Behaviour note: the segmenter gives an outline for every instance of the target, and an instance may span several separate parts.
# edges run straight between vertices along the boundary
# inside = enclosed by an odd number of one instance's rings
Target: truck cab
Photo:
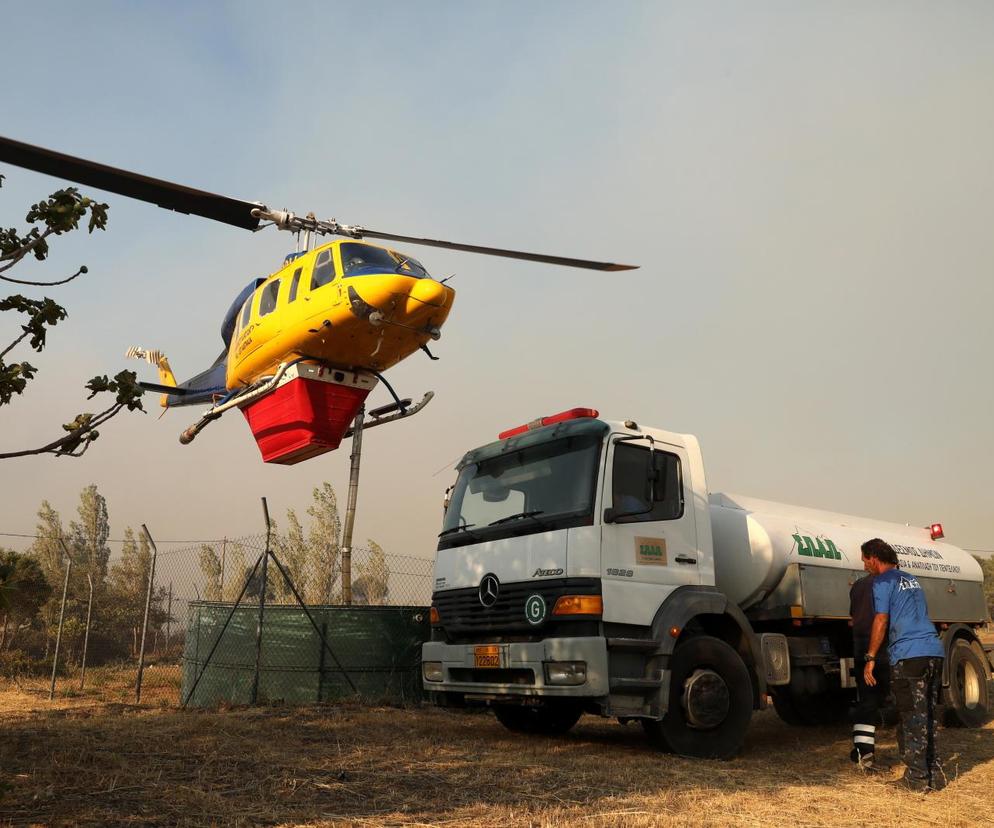
[[[604,420],[592,409],[574,409],[501,433],[498,440],[466,454],[458,466],[458,477],[448,499],[435,564],[431,641],[423,646],[423,683],[437,704],[488,703],[503,723],[515,730],[564,730],[584,712],[644,720],[651,737],[676,739],[689,751],[690,738],[667,737],[658,730],[671,701],[672,656],[686,624],[694,618],[705,647],[717,648],[719,669],[703,668],[679,697],[698,742],[705,721],[715,738],[702,742],[706,755],[723,755],[738,749],[748,718],[765,690],[765,670],[759,671],[759,646],[740,611],[716,590],[706,480],[698,441],[692,436]]]

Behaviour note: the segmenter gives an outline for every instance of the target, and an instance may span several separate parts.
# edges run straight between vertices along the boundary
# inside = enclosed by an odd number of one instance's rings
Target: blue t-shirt
[[[943,646],[928,615],[924,592],[916,578],[895,568],[874,576],[872,589],[875,613],[886,613],[889,617],[889,631],[888,654],[891,665],[905,659],[917,657],[944,657]]]

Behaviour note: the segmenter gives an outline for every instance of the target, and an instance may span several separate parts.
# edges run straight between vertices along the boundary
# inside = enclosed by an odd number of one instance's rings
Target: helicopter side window
[[[303,268],[302,267],[296,269],[293,275],[289,290],[288,303],[295,301],[297,294],[299,283]]]
[[[259,315],[261,317],[271,313],[276,307],[281,280],[276,280],[267,285],[262,292],[260,300]]]
[[[240,330],[244,330],[248,326],[251,315],[252,304],[254,296],[253,292],[246,300],[243,307],[240,320]]]
[[[314,268],[311,280],[311,290],[321,287],[331,282],[335,276],[334,264],[330,250],[324,250],[318,256],[315,262]]]

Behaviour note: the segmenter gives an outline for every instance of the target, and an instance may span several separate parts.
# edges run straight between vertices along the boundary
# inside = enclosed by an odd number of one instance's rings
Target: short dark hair
[[[865,542],[861,546],[861,552],[863,557],[870,558],[875,558],[883,563],[897,566],[899,562],[896,552],[891,545],[879,538],[874,538]]]

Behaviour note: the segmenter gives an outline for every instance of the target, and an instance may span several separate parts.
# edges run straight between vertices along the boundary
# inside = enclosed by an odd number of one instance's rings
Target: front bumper
[[[429,681],[422,679],[425,690],[433,692],[494,696],[581,698],[607,697],[609,691],[608,662],[606,641],[603,637],[573,637],[569,638],[552,638],[536,642],[516,642],[497,645],[501,650],[500,668],[475,668],[474,663],[475,647],[489,643],[484,640],[470,644],[447,644],[443,642],[425,642],[422,649],[422,662],[440,662],[442,666],[442,681]],[[550,662],[586,662],[586,683],[573,686],[553,685],[548,683],[544,664]]]

